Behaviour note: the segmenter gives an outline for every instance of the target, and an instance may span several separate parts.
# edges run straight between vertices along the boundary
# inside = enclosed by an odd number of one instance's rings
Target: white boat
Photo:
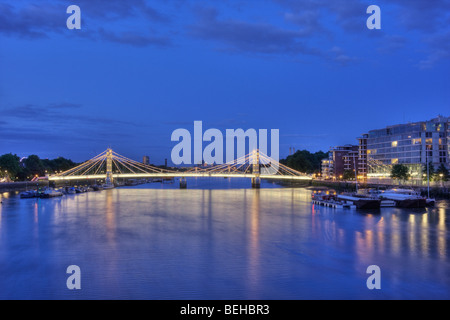
[[[347,194],[341,194],[337,196],[338,200],[342,201],[351,205],[355,205],[358,209],[376,209],[380,208],[381,203],[380,199],[365,197],[363,195],[357,194],[345,195]]]
[[[40,197],[43,198],[50,198],[63,196],[63,193],[61,191],[50,188],[46,188],[43,193],[40,194]]]
[[[393,189],[390,189],[380,193],[379,196],[382,200],[389,200],[394,201],[397,207],[408,208],[421,208],[427,206],[427,199],[419,194],[419,193],[412,189],[406,189],[397,188]]]
[[[116,187],[112,184],[105,184],[102,186],[104,190],[111,189],[115,188]]]

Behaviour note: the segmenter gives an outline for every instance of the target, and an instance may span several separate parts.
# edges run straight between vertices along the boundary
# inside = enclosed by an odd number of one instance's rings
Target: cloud
[[[17,36],[25,38],[46,38],[48,32],[55,32],[60,29],[59,25],[65,25],[65,15],[61,15],[60,12],[65,12],[64,7],[52,5],[38,6],[31,3],[19,8],[8,4],[0,3],[0,32],[9,36]]]
[[[358,59],[354,57],[351,57],[344,53],[343,49],[339,47],[335,46],[330,51],[330,60],[333,61],[342,66],[345,66],[351,63],[358,61]]]
[[[331,32],[330,28],[325,27],[325,23],[321,19],[325,16],[333,16],[336,22],[344,31],[361,32],[365,31],[365,22],[367,18],[366,13],[367,5],[358,0],[335,0],[331,1],[317,0],[307,0],[303,1],[291,0],[273,0],[273,2],[291,11],[291,13],[286,14],[289,16],[297,17],[297,19],[290,19],[293,21],[311,28],[318,32]]]
[[[145,35],[143,34],[131,31],[127,31],[118,33],[110,32],[112,31],[107,31],[102,28],[99,29],[99,34],[101,38],[108,41],[113,42],[130,45],[138,47],[145,47],[151,45],[166,47],[172,45],[170,38],[166,37],[161,37]]]
[[[144,16],[145,18],[155,22],[163,22],[165,23],[170,21],[170,17],[167,15],[162,13],[158,10],[148,4],[149,2],[142,0],[110,0],[106,1],[102,0],[77,0],[76,4],[82,9],[82,13],[94,18],[111,19],[122,19],[130,17],[135,17]],[[63,3],[67,5],[67,0],[59,0]]]
[[[434,33],[439,31],[443,28],[448,28],[448,18],[450,15],[450,0],[433,0],[432,2],[423,0],[390,0],[389,3],[397,5],[399,9],[399,20],[404,26],[410,30],[418,30],[427,33]]]
[[[189,26],[190,35],[194,37],[206,40],[211,40],[225,45],[224,51],[235,52],[247,52],[263,54],[303,54],[316,56],[321,54],[319,50],[308,46],[303,39],[305,35],[304,31],[284,29],[278,27],[267,23],[253,23],[245,21],[232,19],[222,20],[218,19],[218,12],[214,9],[206,9],[201,12],[200,17],[196,23]]]
[[[8,120],[10,124],[18,120],[22,124],[26,123],[36,126],[50,125],[54,128],[75,126],[74,125],[105,127],[126,126],[143,126],[143,124],[116,119],[111,119],[86,115],[83,110],[82,105],[73,103],[61,102],[63,103],[53,103],[46,106],[40,106],[32,104],[27,104],[15,107],[5,108],[2,112],[2,118]]]
[[[450,59],[450,31],[443,34],[436,35],[427,40],[429,44],[431,49],[427,57],[419,62],[419,67],[422,69],[428,69],[432,67],[437,63],[442,60]]]
[[[76,32],[71,32],[71,35],[87,38],[94,40],[102,39],[107,41],[141,47],[150,45],[161,46],[166,46],[170,44],[169,37],[149,35],[141,31],[125,31],[123,25],[131,19],[141,25],[137,30],[149,30],[150,23],[168,24],[171,19],[154,8],[150,6],[143,0],[111,0],[107,2],[100,0],[78,0],[76,4],[81,8],[82,28]],[[55,2],[43,1],[38,5],[28,2],[9,4],[0,4],[0,33],[9,36],[17,36],[23,38],[34,39],[47,38],[54,34],[60,34],[67,32],[66,23],[68,16],[66,10],[68,5],[66,1]],[[103,25],[108,25],[108,31],[104,30]]]
[[[449,57],[448,40],[450,16],[450,0],[437,0],[432,2],[424,0],[379,0],[376,4],[381,7],[382,17],[382,30],[368,34],[370,38],[377,37],[380,43],[378,53],[388,54],[394,53],[410,44],[415,46],[415,52],[425,52],[426,58],[422,59],[418,65],[422,68],[431,68],[437,63]],[[310,35],[326,34],[335,39],[341,30],[350,37],[354,35],[364,35],[367,31],[365,25],[367,17],[366,10],[369,5],[375,4],[367,0],[335,0],[331,1],[319,0],[306,0],[302,1],[292,0],[271,0],[288,11],[285,15],[287,21],[294,23],[310,31]],[[332,59],[345,65],[352,60],[351,56],[339,54]],[[383,28],[385,19],[392,24],[388,29]]]
[[[125,144],[130,141],[136,138],[136,131],[141,128],[146,130],[146,125],[139,123],[105,117],[97,117],[86,114],[86,109],[81,105],[73,103],[61,102],[63,103],[54,103],[43,106],[29,104],[2,109],[2,120],[0,123],[0,145],[13,145],[16,143],[35,143],[44,149],[48,145],[51,150],[56,144],[60,144],[62,148],[67,148],[67,144],[79,142],[87,145],[98,144],[106,145],[112,141]]]

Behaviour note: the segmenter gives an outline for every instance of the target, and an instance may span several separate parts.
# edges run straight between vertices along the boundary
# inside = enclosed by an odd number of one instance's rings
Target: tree
[[[448,181],[450,177],[450,175],[449,171],[442,162],[440,166],[437,170],[436,173],[436,178],[437,178],[441,181]]]
[[[43,159],[42,162],[45,169],[50,173],[55,173],[68,170],[76,166],[77,164],[72,161],[72,160],[61,157],[51,160],[47,159]]]
[[[26,160],[25,158],[24,163],[27,174],[43,176],[45,173],[45,169],[43,164],[39,157],[36,155],[30,155]]]
[[[20,163],[20,158],[16,155],[9,153],[10,154],[5,154],[1,156],[0,157],[0,169],[3,177],[4,176],[8,176],[13,180],[18,174],[21,170]]]
[[[355,178],[355,172],[352,170],[345,170],[343,174],[343,179],[346,180],[354,180]]]
[[[436,175],[435,169],[433,163],[430,161],[428,164],[428,169],[426,162],[422,167],[422,175],[425,181],[426,180],[428,179],[428,172],[430,181],[432,181],[435,179]]]
[[[328,154],[321,151],[314,153],[312,153],[306,150],[299,150],[292,155],[290,155],[285,159],[280,160],[280,163],[285,165],[295,170],[306,173],[313,173],[320,172],[321,168],[321,160],[328,157]]]
[[[409,170],[408,167],[402,164],[396,164],[392,167],[391,174],[391,178],[396,179],[403,180],[407,180],[410,176]]]

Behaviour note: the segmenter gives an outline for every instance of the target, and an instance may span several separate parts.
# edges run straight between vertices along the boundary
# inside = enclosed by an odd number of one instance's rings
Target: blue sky
[[[450,0],[394,0],[386,1],[340,0],[246,0],[185,0],[146,1],[142,0],[60,0],[8,1],[0,0],[0,154],[11,152],[23,156],[36,153],[42,158],[62,156],[78,161],[88,159],[111,146],[117,152],[137,160],[148,154],[153,163],[162,164],[176,143],[170,141],[171,132],[180,127],[193,131],[193,121],[202,120],[204,129],[280,129],[280,157],[287,156],[290,148],[326,151],[331,146],[356,142],[358,136],[366,131],[399,123],[429,119],[441,114],[450,117]],[[381,8],[382,27],[379,31],[366,29],[367,7],[373,3]],[[76,3],[81,9],[81,30],[68,30],[66,7]]]

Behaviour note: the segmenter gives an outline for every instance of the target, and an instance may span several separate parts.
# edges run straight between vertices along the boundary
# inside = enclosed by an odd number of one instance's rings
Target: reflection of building
[[[149,160],[149,156],[143,156],[143,164],[145,165],[149,165],[150,161]]]
[[[385,128],[376,130],[371,130],[360,142],[360,158],[364,152],[363,148],[366,138],[367,158],[367,175],[369,179],[390,177],[391,168],[395,164],[403,164],[409,167],[411,178],[422,179],[422,166],[428,162],[432,162],[436,170],[442,163],[449,169],[449,161],[448,154],[450,150],[449,140],[450,141],[450,117],[437,116],[439,117],[426,121],[389,126]]]
[[[328,159],[322,160],[322,177],[326,179],[342,179],[346,170],[354,173],[356,169],[357,171],[359,166],[358,161],[359,157],[358,153],[359,147],[356,145],[347,145],[343,146],[338,146],[330,149]]]

